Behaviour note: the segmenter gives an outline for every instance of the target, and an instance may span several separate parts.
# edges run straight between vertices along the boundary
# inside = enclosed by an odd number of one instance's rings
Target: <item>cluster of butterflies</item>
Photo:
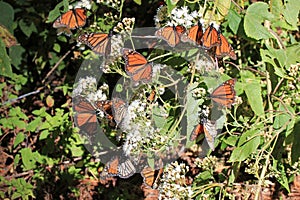
[[[181,42],[192,41],[197,45],[207,50],[215,56],[215,57],[220,58],[226,56],[228,56],[233,59],[236,59],[236,55],[232,47],[222,33],[215,28],[212,23],[204,32],[203,27],[199,20],[198,24],[192,27],[188,30],[184,27],[180,25],[174,26],[167,26],[160,29],[155,33],[156,36],[166,41],[171,47],[175,47],[177,45]],[[77,40],[87,45],[96,53],[106,56],[110,55],[111,51],[111,42],[112,32],[108,33],[91,33],[80,35]],[[71,30],[82,27],[86,24],[87,15],[85,9],[81,8],[76,8],[68,11],[56,19],[53,24],[53,28],[65,28]]]
[[[224,107],[231,108],[232,104],[235,102],[235,98],[236,94],[234,87],[236,82],[235,78],[228,80],[224,82],[213,91],[209,96],[211,99],[219,105]],[[190,136],[190,140],[192,141],[196,140],[199,136],[200,135],[204,133],[206,141],[211,149],[214,150],[214,140],[218,133],[217,131],[216,122],[207,118],[209,117],[204,113],[202,113],[200,122],[194,129]]]

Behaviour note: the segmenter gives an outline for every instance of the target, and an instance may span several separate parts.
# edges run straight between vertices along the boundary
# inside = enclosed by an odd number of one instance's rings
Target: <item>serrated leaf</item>
[[[252,109],[256,115],[261,117],[264,118],[264,111],[262,95],[261,89],[260,82],[259,78],[256,78],[254,74],[248,71],[241,71],[241,75],[243,86],[245,93],[246,93],[247,99]]]
[[[19,144],[24,141],[25,137],[24,133],[20,132],[21,133],[18,133],[14,141],[14,143],[13,148],[14,148]]]
[[[272,20],[273,16],[269,11],[269,7],[267,3],[259,2],[257,2],[249,6],[246,13],[244,23],[244,27],[246,35],[257,40],[264,39],[272,38],[273,37],[269,32],[267,28],[262,25],[262,23],[266,20]]]

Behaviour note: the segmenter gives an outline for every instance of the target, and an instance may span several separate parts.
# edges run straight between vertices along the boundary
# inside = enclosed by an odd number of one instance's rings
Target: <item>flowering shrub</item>
[[[296,188],[299,175],[299,81],[299,39],[297,23],[299,7],[295,0],[271,4],[263,2],[246,2],[242,4],[229,1],[180,1],[150,2],[114,0],[108,1],[81,1],[45,2],[46,6],[42,9],[38,1],[31,5],[25,2],[1,3],[5,18],[1,19],[0,35],[0,51],[3,63],[0,88],[2,99],[0,126],[1,155],[0,166],[0,198],[34,198],[65,199],[72,198],[139,199],[143,196],[147,199],[181,199],[246,198],[257,199],[261,196],[275,197],[300,192]],[[135,172],[141,172],[143,179],[136,178]],[[142,28],[150,24],[156,26],[152,28]]]

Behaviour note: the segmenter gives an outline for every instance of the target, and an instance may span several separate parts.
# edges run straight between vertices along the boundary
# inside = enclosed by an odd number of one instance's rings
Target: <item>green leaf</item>
[[[235,146],[238,140],[238,136],[234,135],[231,136],[223,140],[222,141],[231,146]]]
[[[37,29],[33,22],[27,23],[22,19],[19,22],[20,29],[21,29],[24,34],[28,37],[30,37],[30,36],[33,32],[37,32]]]
[[[1,39],[0,41],[0,68],[1,66],[0,72],[0,76],[12,77],[13,75],[11,66],[9,57],[8,56],[6,52],[6,48],[4,43]]]
[[[42,118],[40,117],[38,117],[36,118],[27,125],[26,130],[26,131],[35,132],[42,124]]]
[[[59,53],[61,49],[60,45],[56,43],[55,43],[53,47],[53,50]]]
[[[269,32],[267,28],[262,25],[262,23],[266,20],[272,21],[273,16],[269,11],[269,7],[267,3],[260,2],[256,2],[248,7],[245,17],[244,23],[244,27],[246,35],[257,40],[264,39],[272,38],[273,37]]]
[[[215,4],[217,10],[221,15],[221,16],[225,17],[223,16],[227,16],[229,10],[231,5],[231,0],[224,0],[220,1],[216,1]]]
[[[288,0],[284,7],[286,7],[283,12],[285,19],[291,26],[292,24],[293,29],[291,30],[298,30],[298,28],[297,23],[299,18],[298,18],[300,7],[299,0]]]
[[[246,159],[250,156],[250,154],[256,151],[260,143],[260,137],[254,137],[254,138],[243,145],[234,149],[230,157],[229,162],[233,162],[242,161]]]
[[[242,134],[242,136],[240,138],[237,146],[239,147],[243,145],[253,138],[253,137],[257,137],[256,136],[259,132],[259,130],[257,129],[252,129]],[[256,126],[255,128],[257,128]],[[262,126],[261,128],[263,128]]]
[[[241,21],[242,19],[240,15],[234,10],[230,9],[227,17],[230,29],[231,29],[234,34],[237,34],[238,29]]]
[[[135,3],[139,5],[143,4],[142,3],[142,1],[140,0],[134,0]]]
[[[300,121],[299,117],[298,117],[294,126],[294,127],[292,134],[293,138],[294,136],[292,149],[291,154],[292,162],[294,165],[294,163],[299,161],[300,153],[299,148],[300,150],[300,136],[299,132],[300,128]]]
[[[49,23],[54,21],[55,20],[61,15],[60,8],[65,7],[64,4],[65,1],[58,3],[55,7],[54,9],[49,12],[48,18],[46,22]]]
[[[25,137],[24,133],[20,132],[21,133],[18,133],[14,141],[14,143],[13,148],[14,148],[19,144],[24,141]]]
[[[257,78],[256,78],[254,74],[248,71],[241,71],[241,76],[243,87],[250,105],[255,114],[259,116],[260,117],[264,118],[264,110],[262,96],[260,82],[261,81]]]
[[[21,62],[24,57],[23,54],[25,51],[25,50],[22,46],[18,45],[19,46],[13,46],[10,48],[9,49],[9,56],[11,60],[11,64],[17,69],[21,69]]]
[[[176,7],[176,3],[177,4],[179,0],[166,0],[167,7],[168,9],[168,13],[170,14],[172,10]]]
[[[39,140],[42,140],[47,138],[50,133],[48,130],[43,130],[41,133],[40,138],[39,136]]]
[[[35,160],[31,149],[29,148],[24,148],[20,150],[23,164],[24,165],[24,169],[25,171],[28,170],[33,169],[37,166],[35,164]]]
[[[14,11],[13,7],[9,4],[5,2],[1,1],[0,4],[0,11],[1,15],[0,20],[0,24],[4,25],[12,34],[13,31],[13,25],[14,15]]]
[[[195,126],[199,123],[198,108],[199,104],[199,100],[197,100],[193,97],[192,92],[198,85],[198,83],[194,83],[190,85],[188,85],[187,92],[187,138],[190,138],[191,133],[192,133]]]
[[[274,121],[274,124],[273,125],[275,129],[279,129],[285,125],[287,125],[289,121],[290,124],[292,118],[290,114],[289,115],[285,109],[285,108],[281,103],[277,109],[277,111],[278,111]],[[293,113],[293,109],[290,106],[286,105],[291,113]]]

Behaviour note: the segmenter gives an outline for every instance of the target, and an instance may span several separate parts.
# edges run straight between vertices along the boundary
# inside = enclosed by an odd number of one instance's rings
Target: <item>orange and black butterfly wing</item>
[[[113,98],[112,101],[112,111],[114,119],[118,126],[121,123],[126,116],[127,114],[127,105],[125,101],[119,98]]]
[[[139,81],[147,83],[148,82],[152,80],[152,73],[153,71],[152,64],[148,63],[148,61],[144,56],[137,52],[130,49],[125,49],[127,48],[123,49],[123,56],[125,60],[125,70],[126,72],[131,78],[134,82],[139,82]]]
[[[112,34],[110,32],[109,34],[103,33],[92,33],[88,34],[84,34],[79,36],[78,41],[83,43],[87,45],[96,53],[107,56],[111,53],[111,38]]]
[[[221,105],[226,107],[231,108],[231,106],[235,101],[235,97],[236,93],[234,89],[234,84],[235,86],[236,79],[232,79],[228,80],[223,83],[218,87],[211,93],[210,98],[215,102]]]
[[[218,31],[214,28],[213,24],[211,24],[206,30],[203,35],[202,40],[201,38],[202,44],[202,46],[206,49],[211,49],[212,47],[219,46],[220,44],[220,40]]]
[[[111,176],[118,176],[119,174],[118,168],[119,166],[119,157],[115,156],[117,157],[115,157],[107,163],[104,169],[104,170],[103,174]]]
[[[68,11],[62,15],[57,19],[55,21],[53,24],[53,27],[56,28],[65,27],[69,29],[74,29],[82,27],[85,25],[86,21],[87,18],[85,9],[81,8],[75,8],[77,9],[72,9]]]
[[[202,45],[203,29],[202,25],[199,21],[198,24],[199,25],[194,26],[189,29],[188,38],[193,41],[198,45]]]
[[[168,27],[164,27],[158,30],[155,34],[157,36],[160,38],[161,38],[167,42],[169,46],[174,47],[180,43],[180,39],[182,34],[185,32],[185,28],[182,26],[166,26]]]
[[[236,58],[237,58],[233,48],[232,47],[224,36],[220,33],[219,32],[220,42],[220,46],[216,46],[215,55],[220,58],[225,57],[223,56],[228,56],[233,59],[236,60]]]
[[[213,151],[214,149],[214,142],[217,135],[217,130],[215,122],[208,119],[205,119],[203,125],[203,129],[205,136],[205,138],[209,146]]]
[[[142,170],[141,174],[143,178],[143,183],[147,186],[152,187],[154,183],[155,179],[155,170],[148,166],[147,166]]]
[[[76,113],[74,118],[76,126],[79,127],[80,130],[85,132],[89,135],[92,135],[96,133],[97,131],[98,124],[97,123],[97,118],[96,111],[93,105],[87,100],[81,97],[76,97],[74,102],[73,108]]]
[[[136,169],[134,165],[131,161],[130,159],[126,159],[125,161],[120,163],[118,167],[118,176],[121,178],[128,178],[132,176],[132,175],[136,173]]]
[[[190,140],[193,141],[196,139],[197,139],[200,134],[204,133],[204,127],[202,123],[198,123],[200,124],[197,124],[192,133],[190,136]]]
[[[113,120],[112,107],[112,101],[106,100],[102,101],[103,100],[99,101],[96,101],[95,103],[95,107],[104,113],[107,119],[111,122],[113,122],[114,118]]]

